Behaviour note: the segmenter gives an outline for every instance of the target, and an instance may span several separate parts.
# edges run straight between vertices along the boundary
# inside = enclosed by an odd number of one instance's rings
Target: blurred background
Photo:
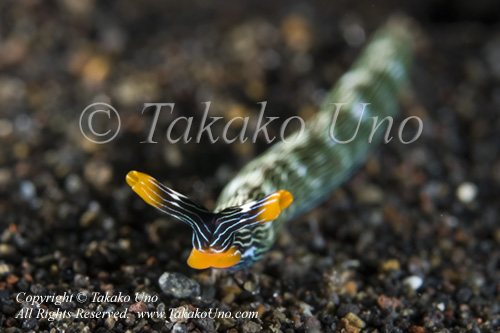
[[[361,328],[345,317],[351,312],[371,329],[390,332],[425,329],[491,330],[499,325],[500,229],[498,222],[500,198],[500,1],[464,1],[251,1],[178,3],[151,1],[20,0],[0,2],[0,326],[11,329],[98,328],[120,331],[133,328],[174,329],[178,331],[238,330],[243,332],[288,330],[311,331]],[[278,135],[282,121],[296,114],[306,120],[314,115],[327,91],[352,63],[373,32],[396,12],[415,18],[423,31],[417,42],[412,88],[403,101],[403,116],[418,116],[424,120],[424,135],[414,144],[405,146],[396,142],[380,147],[364,168],[323,206],[289,224],[270,255],[248,271],[233,275],[193,271],[184,263],[191,248],[191,230],[149,208],[125,184],[125,174],[131,169],[145,172],[212,209],[219,192],[243,165],[269,147],[262,135],[254,142],[227,144],[220,140],[213,145],[206,135],[198,142],[170,144],[164,135],[172,121],[180,116],[193,117],[193,137],[202,119],[205,101],[212,101],[208,116],[225,117],[213,127],[213,133],[221,133],[224,125],[233,117],[250,117],[248,136],[252,137],[261,102],[267,100],[266,116],[281,117],[269,127],[270,134]],[[144,290],[161,296],[161,301],[145,305],[150,309],[188,304],[201,308],[259,309],[260,318],[252,321],[190,321],[186,323],[141,322],[131,310],[126,321],[55,321],[13,318],[23,306],[12,297],[22,290],[37,295],[71,290],[103,291],[131,293]],[[120,115],[121,127],[117,137],[107,144],[95,144],[83,137],[78,123],[84,108],[97,101],[112,105]],[[179,272],[201,286],[201,297],[186,298],[163,294],[157,282],[163,271]],[[155,113],[143,103],[176,103],[172,115],[165,108],[159,116],[152,144],[141,143],[149,136]],[[95,129],[103,132],[117,122],[96,114]],[[172,137],[183,136],[184,126],[174,126]],[[235,137],[241,130],[235,122],[229,137]]]

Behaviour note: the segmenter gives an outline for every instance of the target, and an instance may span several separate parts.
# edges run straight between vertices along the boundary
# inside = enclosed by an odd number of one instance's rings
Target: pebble
[[[11,122],[5,119],[0,119],[0,137],[2,137],[4,138],[9,136],[13,131],[13,126]]]
[[[113,95],[118,99],[124,104],[129,107],[143,102],[144,97],[147,96],[151,99],[155,99],[159,97],[159,90],[154,78],[149,75],[131,75],[130,77],[126,77],[120,82],[116,86],[113,90]],[[169,145],[169,148],[176,146],[174,145]]]
[[[22,326],[23,330],[31,330],[35,329],[38,325],[38,323],[37,319],[33,318],[29,318],[25,320],[24,319]]]
[[[468,182],[464,182],[466,183],[463,183],[457,188],[456,193],[457,196],[460,201],[466,204],[473,202],[477,196],[478,190],[477,186],[475,184]]]
[[[456,294],[456,299],[461,303],[467,303],[470,299],[472,297],[473,293],[471,289],[467,287],[461,287]]]
[[[27,200],[32,199],[36,194],[36,189],[34,184],[30,181],[22,181],[20,185],[20,193],[23,198]]]
[[[262,328],[262,326],[252,321],[245,321],[241,326],[241,331],[244,333],[257,333],[261,332]]]
[[[310,317],[313,316],[312,312],[311,312],[314,308],[314,307],[304,302],[300,302],[300,309],[301,309],[303,314],[306,316]]]
[[[339,324],[340,328],[342,328],[341,332],[355,333],[359,333],[361,330],[361,329],[355,326],[350,324],[350,323],[347,319],[343,318],[340,322]]]
[[[351,312],[349,312],[344,318],[348,320],[350,324],[351,324],[356,327],[361,329],[365,327],[366,325],[366,323],[360,318],[355,314]]]
[[[445,304],[442,302],[441,302],[437,304],[436,307],[438,309],[441,311],[444,311],[445,309]]]
[[[262,304],[259,304],[256,309],[259,318],[262,318],[262,315],[267,311],[266,307]]]
[[[358,188],[355,193],[356,199],[359,203],[368,205],[371,204],[379,204],[383,201],[384,195],[383,191],[380,187],[373,185],[366,185]]]
[[[237,321],[237,319],[233,318],[217,318],[218,330],[221,331],[230,332],[232,328],[233,329],[237,331],[234,327],[236,325]]]
[[[417,275],[424,276],[429,273],[430,269],[430,265],[428,261],[423,259],[421,259],[415,256],[412,256],[408,261],[407,267],[409,272],[413,274],[413,275]]]
[[[193,321],[197,327],[198,327],[204,332],[216,332],[215,325],[215,320],[212,318],[200,318],[193,320]]]
[[[166,307],[164,303],[159,303],[157,307],[156,306],[156,311],[159,313],[164,313],[166,314],[169,310],[170,309],[166,309]],[[165,318],[161,318],[161,316],[156,317],[152,318],[153,321],[157,322],[161,322],[165,320]]]
[[[344,288],[343,288],[348,295],[352,297],[353,297],[356,295],[357,291],[357,286],[356,282],[352,281],[348,281],[344,284]]]
[[[82,187],[82,182],[80,177],[76,174],[71,174],[66,177],[65,182],[65,188],[69,193],[74,194],[75,194],[81,191]]]
[[[34,283],[30,285],[30,290],[32,294],[37,295],[42,295],[47,294],[47,288],[43,285],[39,283]]]
[[[111,316],[106,319],[104,324],[107,329],[112,330],[114,328],[116,321],[116,319],[112,316]]]
[[[90,85],[94,85],[98,84],[104,80],[107,76],[109,72],[110,68],[110,61],[107,57],[99,55],[94,55],[90,59],[85,65],[82,72],[82,75],[85,82]]]
[[[1,264],[0,262],[0,276],[4,275],[8,273],[12,272],[12,266],[6,264],[2,262]],[[0,248],[1,246],[3,244],[0,244]]]
[[[253,294],[254,294],[258,293],[259,289],[259,288],[258,284],[254,282],[249,280],[244,283],[243,288],[247,291]]]
[[[321,324],[319,320],[315,317],[307,317],[305,320],[303,327],[305,328],[306,332],[314,333],[318,333],[321,332]]]
[[[400,262],[396,259],[390,259],[383,262],[382,262],[381,266],[381,270],[384,271],[399,270],[400,268]]]
[[[107,163],[101,162],[91,161],[86,164],[84,169],[85,179],[96,187],[101,189],[105,187],[111,180],[113,175],[113,168]]]
[[[167,150],[166,148],[164,151],[164,157],[168,165],[174,167],[178,167],[182,165],[183,163],[183,157],[181,152],[177,145],[169,145]]]
[[[344,38],[349,45],[357,47],[361,46],[365,40],[366,36],[363,27],[355,22],[349,22],[346,20],[343,22],[341,22],[341,27]]]
[[[169,318],[171,322],[178,323],[183,323],[189,320],[188,316],[189,312],[191,312],[187,305],[184,305],[179,307],[171,309]]]
[[[170,295],[176,298],[186,298],[192,296],[198,296],[200,293],[200,285],[195,281],[189,278],[182,274],[175,272],[171,273],[169,272],[165,272],[160,276],[159,281],[159,285],[161,289],[165,294]]]
[[[11,274],[7,277],[6,282],[10,285],[12,285],[18,282],[19,280],[19,279],[16,275],[12,274]]]
[[[377,300],[378,305],[383,309],[387,309],[391,307],[394,309],[397,307],[402,305],[401,301],[396,298],[392,297],[387,297],[387,296],[382,294],[382,295],[379,296]]]
[[[0,244],[0,258],[5,258],[13,256],[16,252],[16,250],[12,245],[8,244]]]
[[[421,287],[423,283],[423,279],[421,277],[414,275],[409,277],[408,277],[403,280],[403,285],[409,286],[412,290],[417,290]]]
[[[88,286],[90,282],[90,281],[89,277],[81,274],[75,274],[74,283],[76,288],[84,288]]]
[[[72,0],[60,0],[62,1],[58,1],[58,4],[64,8],[70,14],[79,17],[85,17],[90,14],[91,14],[93,9],[94,9],[95,5],[93,2],[84,2]]]
[[[359,312],[359,307],[353,304],[342,304],[338,307],[337,312],[337,316],[341,317],[345,317],[348,313],[352,313],[357,315]]]
[[[80,218],[80,226],[84,228],[86,228],[90,227],[95,220],[96,220],[99,215],[99,211],[93,210],[88,210],[84,212]]]
[[[284,39],[287,45],[293,50],[297,52],[304,52],[308,51],[311,46],[312,42],[312,38],[311,29],[310,25],[308,21],[305,17],[295,14],[291,14],[283,20],[281,27],[281,31]]]
[[[12,174],[11,170],[5,167],[6,168],[0,168],[0,186],[4,186],[7,185],[11,180],[12,182]]]
[[[129,312],[133,313],[146,312],[148,309],[147,305],[143,302],[139,302],[132,304],[129,308]]]
[[[236,295],[233,293],[229,293],[227,294],[220,300],[224,303],[229,305],[230,304],[235,300]]]
[[[173,326],[172,331],[172,332],[179,333],[183,333],[188,332],[188,330],[187,326],[181,323],[177,323]]]
[[[25,114],[20,114],[18,115],[17,115],[14,121],[15,129],[19,132],[25,134],[31,131],[33,123],[32,119],[29,115]]]
[[[279,309],[275,309],[272,313],[272,316],[279,320],[280,322],[285,323],[290,323],[293,321],[290,319],[282,312],[286,310],[283,308],[277,308]]]
[[[134,314],[130,313],[128,313],[126,318],[125,321],[125,325],[130,326],[134,325],[134,324],[136,321],[136,316]]]

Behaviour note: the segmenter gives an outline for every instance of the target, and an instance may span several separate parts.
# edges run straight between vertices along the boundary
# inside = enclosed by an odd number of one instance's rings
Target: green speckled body
[[[237,232],[233,244],[242,252],[242,259],[233,269],[243,268],[262,258],[263,254],[272,246],[278,232],[286,221],[313,208],[323,201],[363,163],[371,150],[378,145],[385,130],[384,126],[380,127],[369,144],[369,138],[373,124],[373,117],[378,117],[379,122],[387,116],[394,116],[397,112],[400,91],[408,85],[409,75],[412,59],[412,45],[413,39],[406,19],[394,18],[375,34],[351,69],[336,84],[325,99],[317,115],[306,123],[306,129],[296,141],[294,133],[287,139],[290,143],[281,142],[276,144],[241,170],[237,175],[224,189],[218,199],[216,211],[232,206],[237,206],[263,197],[278,190],[283,189],[290,191],[294,197],[294,202],[273,222],[245,228]],[[340,109],[335,125],[333,135],[337,140],[349,140],[355,132],[359,121],[359,128],[355,139],[348,143],[337,143],[331,136],[330,130],[336,109],[335,103],[346,103]],[[362,103],[368,103],[361,118]]]

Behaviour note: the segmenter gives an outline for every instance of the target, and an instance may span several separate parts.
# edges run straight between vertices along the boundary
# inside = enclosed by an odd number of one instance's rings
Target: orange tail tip
[[[281,190],[277,192],[280,196],[279,203],[281,211],[282,210],[286,208],[293,202],[293,198],[292,194],[288,191],[284,190]]]
[[[130,171],[126,176],[126,180],[127,184],[133,188],[140,180],[141,178],[150,177],[149,175],[133,170],[135,171]]]
[[[126,181],[129,186],[132,187],[138,182],[138,172],[136,171],[131,171],[127,173],[126,177]]]
[[[153,206],[158,208],[160,203],[164,201],[162,194],[158,187],[156,180],[147,174],[136,171],[130,171],[126,176],[126,181],[129,186],[147,203]]]
[[[293,197],[291,193],[285,190],[280,190],[267,197],[266,201],[264,202],[261,210],[262,218],[264,219],[263,223],[272,221],[276,219],[280,215],[281,211],[289,206],[293,202]]]
[[[210,252],[202,252],[194,248],[193,249],[189,257],[187,262],[189,266],[195,269],[205,269],[210,267],[219,268],[227,268],[232,266],[236,264],[240,261],[241,257],[241,253],[235,248],[231,247],[228,251],[220,253]]]

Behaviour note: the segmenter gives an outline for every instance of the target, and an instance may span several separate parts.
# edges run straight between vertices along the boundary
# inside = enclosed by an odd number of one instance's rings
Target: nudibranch
[[[126,177],[127,183],[145,202],[159,210],[189,225],[193,230],[192,244],[193,248],[187,262],[189,266],[196,269],[215,268],[228,268],[234,266],[241,260],[242,254],[238,245],[233,243],[234,236],[238,231],[258,224],[271,223],[280,215],[281,211],[288,207],[293,201],[292,194],[285,190],[280,190],[261,199],[249,202],[239,206],[229,207],[218,212],[212,212],[197,202],[165,186],[149,175],[136,171],[130,171]]]
[[[327,95],[318,113],[305,124],[304,132],[294,133],[285,140],[277,143],[264,153],[247,164],[223,189],[217,200],[215,212],[211,212],[201,205],[170,189],[144,173],[132,171],[127,175],[127,182],[137,194],[149,204],[166,213],[190,225],[193,230],[193,249],[187,263],[192,267],[200,269],[211,267],[235,270],[248,267],[263,257],[272,246],[284,223],[310,210],[323,201],[361,166],[373,148],[375,142],[381,142],[383,131],[377,131],[377,119],[383,119],[381,123],[397,114],[399,94],[408,86],[413,55],[413,22],[403,17],[394,17],[375,34],[351,69],[343,76]],[[333,138],[351,138],[340,142]]]

